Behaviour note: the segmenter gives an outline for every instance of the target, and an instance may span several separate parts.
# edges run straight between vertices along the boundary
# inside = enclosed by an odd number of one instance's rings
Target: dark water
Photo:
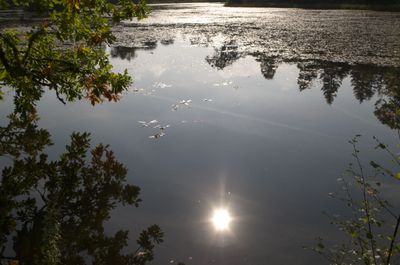
[[[70,103],[64,106],[49,92],[39,104],[40,125],[49,130],[56,144],[48,151],[54,155],[62,151],[69,135],[74,131],[90,131],[95,143],[108,143],[129,170],[129,182],[141,187],[143,201],[138,209],[118,207],[105,227],[108,234],[120,229],[131,229],[129,251],[133,248],[137,232],[153,223],[159,224],[165,233],[165,242],[157,248],[154,264],[175,264],[180,261],[191,264],[322,264],[323,260],[313,253],[302,249],[303,245],[315,245],[315,237],[341,238],[322,212],[341,213],[342,205],[328,197],[328,193],[340,189],[337,179],[352,160],[349,140],[359,133],[363,136],[360,145],[363,161],[383,158],[374,149],[373,135],[394,147],[398,141],[398,121],[392,118],[399,101],[399,43],[394,41],[400,34],[391,27],[382,27],[392,20],[394,27],[399,27],[399,16],[389,13],[350,11],[339,11],[338,23],[346,25],[351,21],[357,21],[343,36],[357,35],[364,36],[371,17],[380,25],[385,37],[381,42],[359,43],[366,47],[383,45],[384,49],[374,49],[375,55],[362,54],[353,60],[347,55],[354,55],[349,49],[338,54],[336,46],[328,44],[320,57],[315,53],[306,57],[303,49],[306,41],[291,50],[279,35],[267,43],[259,42],[243,44],[243,36],[218,33],[218,23],[230,26],[243,22],[243,17],[235,19],[235,15],[223,13],[221,5],[199,5],[199,10],[215,8],[219,13],[209,12],[209,20],[181,6],[177,9],[156,9],[154,17],[142,25],[116,29],[120,37],[138,34],[143,38],[130,42],[125,40],[108,49],[112,63],[119,72],[127,68],[134,78],[134,85],[118,103],[107,103],[94,107],[87,102]],[[270,9],[252,9],[260,16],[268,14],[289,19],[293,12],[301,13],[301,21],[322,19],[317,11]],[[217,232],[210,221],[214,209],[219,207],[228,208],[233,218],[229,231]],[[154,120],[166,129],[144,127],[140,121],[148,122]],[[10,104],[6,102],[0,105],[1,114],[10,113]],[[278,40],[284,44],[281,55],[277,46],[268,46],[270,42]],[[262,21],[248,14],[246,26]],[[252,33],[257,40],[265,38],[256,28]],[[189,31],[187,23],[197,22],[206,27],[195,26]],[[339,39],[335,43],[351,46],[347,40]],[[182,28],[178,31],[165,30],[165,24],[172,28]],[[339,31],[335,26],[328,30]],[[355,25],[363,25],[358,31]],[[378,60],[383,64],[371,64]]]

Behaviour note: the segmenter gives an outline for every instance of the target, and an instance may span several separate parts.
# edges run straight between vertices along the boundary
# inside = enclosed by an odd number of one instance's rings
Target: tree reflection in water
[[[366,65],[358,65],[352,66],[339,63],[326,62],[322,62],[313,63],[311,68],[307,64],[299,63],[298,66],[300,70],[298,81],[299,87],[301,91],[307,88],[311,88],[310,82],[320,80],[322,84],[321,90],[328,104],[332,104],[337,94],[342,82],[346,76],[350,78],[354,96],[360,103],[367,100],[371,100],[374,96],[378,97],[375,106],[374,114],[382,124],[388,125],[391,129],[400,129],[400,125],[399,121],[400,115],[399,107],[400,99],[400,81],[398,77],[400,74],[400,68],[388,67],[382,67]]]
[[[237,61],[239,59],[243,57],[243,56],[238,50],[238,46],[234,40],[230,40],[232,41],[225,42],[220,48],[216,49],[214,55],[210,56],[207,56],[205,59],[211,66],[216,68],[219,70],[223,69]]]
[[[378,97],[375,107],[374,113],[380,122],[388,126],[392,129],[400,129],[400,88],[400,67],[384,67],[368,65],[351,65],[346,63],[311,60],[306,60],[299,62],[295,62],[299,71],[297,82],[300,92],[304,90],[313,88],[316,83],[320,83],[322,92],[327,103],[333,104],[344,79],[349,77],[353,91],[354,97],[361,103],[367,100],[371,100],[374,96]],[[279,66],[283,61],[276,55],[271,55],[256,53],[247,53],[240,51],[239,46],[234,40],[226,40],[220,47],[214,49],[214,54],[205,58],[207,63],[218,70],[222,70],[228,66],[232,65],[240,59],[249,56],[254,57],[256,61],[260,63],[260,70],[265,79],[269,80],[273,79]],[[157,46],[157,40],[147,41],[141,47],[130,47],[118,46],[111,49],[111,56],[129,60],[135,58],[135,51],[141,49],[155,49]],[[171,44],[175,42],[170,38],[166,40],[159,40],[163,44]],[[196,44],[196,38],[189,41],[194,45]],[[290,61],[287,63],[295,63]]]
[[[135,47],[119,46],[115,46],[111,47],[111,49],[110,54],[112,58],[118,57],[124,60],[128,60],[129,61],[133,60],[136,56],[136,51],[139,50],[153,50],[157,48],[157,42],[151,41],[150,41],[143,43],[143,47]],[[165,44],[163,45],[167,45],[169,44]]]
[[[86,133],[72,133],[70,142],[58,160],[50,160],[45,151],[51,145],[50,132],[38,127],[38,118],[14,113],[9,116],[9,124],[0,128],[0,155],[6,165],[2,171],[0,187],[0,262],[24,264],[115,264],[119,265],[136,264],[143,264],[152,259],[154,246],[162,241],[162,233],[159,227],[154,225],[143,231],[137,241],[138,249],[128,254],[123,254],[123,250],[127,245],[128,231],[118,231],[112,236],[105,235],[104,224],[110,217],[110,211],[119,204],[133,206],[139,206],[139,187],[125,183],[127,170],[116,158],[108,146],[101,144],[90,150],[90,135]]]
[[[360,103],[367,100],[371,100],[374,96],[378,97],[375,107],[374,113],[380,122],[388,126],[392,129],[400,129],[400,78],[400,67],[384,67],[368,65],[351,65],[346,63],[312,60],[314,61],[304,60],[306,61],[296,62],[299,73],[297,81],[300,91],[313,88],[315,83],[320,83],[322,92],[327,103],[333,104],[344,79],[350,78],[354,96]],[[253,56],[260,64],[260,70],[265,79],[272,80],[278,68],[279,64],[283,62],[278,56],[255,53],[255,54],[240,52],[238,46],[235,42],[228,40],[222,44],[221,48],[214,49],[214,55],[204,58],[209,64],[219,70],[221,70],[233,64],[238,60],[246,56]],[[289,61],[288,63],[294,63]]]

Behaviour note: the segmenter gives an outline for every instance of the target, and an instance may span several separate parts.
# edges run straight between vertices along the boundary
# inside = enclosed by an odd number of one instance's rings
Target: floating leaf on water
[[[161,130],[165,130],[167,128],[171,126],[169,124],[164,126],[163,126],[159,124],[157,125],[152,128],[157,128]]]
[[[144,121],[138,121],[138,124],[139,122],[142,126],[143,127],[149,127],[151,125],[158,123],[158,122],[157,120],[153,120],[148,122]]]
[[[190,105],[189,104],[193,101],[190,99],[186,100],[180,100],[177,104],[173,104],[172,106],[172,110],[174,111],[178,110],[179,106],[182,105],[187,106],[189,107]]]
[[[172,87],[172,85],[163,83],[164,82],[157,82],[153,84],[153,87],[158,88],[163,88]]]
[[[165,130],[165,129],[170,127],[169,123],[168,125],[162,126],[158,128],[163,131]]]
[[[165,134],[164,132],[160,132],[154,135],[149,136],[149,138],[153,139],[157,139],[162,137],[166,135]]]
[[[208,102],[212,102],[214,100],[210,99],[203,99],[203,101]]]
[[[140,92],[145,90],[142,88],[133,88],[133,90],[131,91],[136,92]]]
[[[149,126],[147,122],[143,121],[138,121],[138,124],[139,122],[142,126],[143,127],[148,127]]]
[[[169,123],[168,125],[164,125],[164,126],[160,124],[158,124],[154,126],[153,127],[153,128],[158,129],[159,129],[159,132],[153,135],[149,136],[149,138],[153,139],[157,139],[161,137],[165,136],[165,132],[166,128],[169,128],[170,127]],[[156,121],[158,123],[158,121],[154,120],[152,121]]]
[[[173,103],[172,108],[173,111],[177,111],[179,107],[179,105],[178,104],[174,104]]]

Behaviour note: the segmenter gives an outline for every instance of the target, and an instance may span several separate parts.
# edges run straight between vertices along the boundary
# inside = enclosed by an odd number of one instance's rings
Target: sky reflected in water
[[[337,238],[337,233],[321,211],[341,212],[341,205],[328,197],[328,193],[340,189],[336,181],[351,160],[351,147],[347,142],[357,134],[363,134],[361,145],[363,160],[368,161],[376,157],[372,136],[377,136],[388,144],[396,144],[396,132],[378,120],[375,103],[384,95],[384,88],[370,88],[367,81],[372,78],[363,67],[321,62],[273,63],[267,58],[261,60],[251,56],[236,58],[227,52],[219,54],[212,47],[196,47],[180,37],[169,43],[159,43],[152,49],[109,48],[112,63],[120,71],[127,68],[134,78],[134,84],[119,103],[107,103],[94,107],[86,102],[70,103],[64,106],[50,93],[39,103],[40,125],[50,131],[56,145],[49,150],[54,155],[62,151],[69,134],[74,131],[87,131],[92,132],[94,143],[109,143],[117,158],[129,168],[129,182],[141,187],[143,201],[138,209],[128,210],[122,207],[115,210],[106,228],[110,232],[120,229],[130,229],[134,232],[152,223],[160,224],[165,233],[165,242],[157,249],[154,264],[166,264],[181,261],[189,264],[320,264],[321,258],[301,248],[305,245],[313,245],[317,236]],[[357,81],[370,89],[356,90]],[[5,113],[9,105],[1,104],[1,113]],[[230,212],[217,211],[215,207],[222,207]],[[380,74],[379,69],[372,68],[375,74]],[[133,232],[131,244],[137,236]]]

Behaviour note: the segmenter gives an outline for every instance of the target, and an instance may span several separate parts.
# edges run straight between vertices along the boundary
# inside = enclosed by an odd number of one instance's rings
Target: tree
[[[44,150],[51,144],[50,134],[46,130],[38,128],[36,118],[25,118],[21,115],[12,114],[8,125],[0,128],[0,156],[11,158],[12,164],[3,169],[0,185],[0,261],[6,259],[20,262],[19,264],[45,265],[64,264],[86,264],[89,256],[93,264],[141,265],[152,259],[154,246],[162,241],[163,234],[158,226],[153,225],[142,232],[137,242],[139,247],[127,254],[122,254],[123,248],[127,246],[128,232],[120,230],[113,236],[107,236],[104,232],[104,224],[110,217],[110,212],[118,204],[138,206],[140,188],[133,185],[125,184],[127,169],[117,161],[113,152],[105,145],[100,144],[90,151],[91,159],[87,158],[90,145],[90,134],[72,133],[71,142],[58,160],[50,161]],[[4,253],[11,236],[15,255],[6,257]]]
[[[0,97],[5,88],[14,90],[14,112],[9,117],[9,124],[0,128],[0,158],[9,158],[10,164],[3,169],[0,185],[0,263],[41,265],[70,264],[96,264],[141,265],[153,259],[153,248],[162,241],[163,233],[156,224],[143,231],[137,241],[138,248],[125,255],[122,250],[127,246],[128,231],[119,231],[113,236],[105,235],[103,225],[110,217],[110,211],[118,204],[138,206],[140,189],[136,186],[125,184],[127,169],[117,161],[114,154],[107,145],[100,145],[91,150],[89,161],[90,137],[89,133],[73,133],[64,153],[56,160],[50,160],[45,152],[46,147],[52,144],[49,131],[37,127],[36,104],[47,90],[53,90],[61,103],[85,98],[93,105],[105,101],[117,101],[120,95],[132,82],[128,73],[114,73],[103,47],[113,42],[112,26],[124,19],[145,18],[149,11],[144,2],[135,3],[130,0],[120,0],[117,5],[105,0],[0,0],[0,8],[19,8],[33,11],[41,20],[32,24],[27,31],[0,28]],[[5,256],[11,241],[14,254]]]
[[[117,101],[121,92],[129,86],[131,79],[127,72],[117,74],[113,72],[107,56],[103,48],[104,45],[109,45],[116,39],[112,33],[112,26],[124,19],[145,18],[149,11],[144,2],[137,4],[129,0],[121,0],[115,5],[106,0],[15,0],[11,2],[7,0],[0,0],[0,6],[8,8],[12,3],[14,8],[27,8],[33,10],[39,15],[43,16],[42,22],[33,25],[27,32],[4,29],[0,30],[0,86],[10,86],[16,91],[15,102],[16,111],[23,113],[35,113],[35,104],[42,96],[45,88],[55,91],[58,99],[62,102],[85,98],[89,100],[93,105],[104,100]]]

